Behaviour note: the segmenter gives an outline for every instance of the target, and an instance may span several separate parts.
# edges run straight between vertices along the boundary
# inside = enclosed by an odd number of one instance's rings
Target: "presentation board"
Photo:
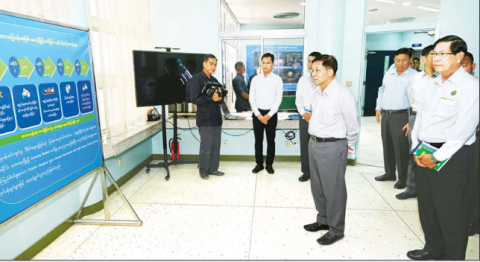
[[[103,160],[94,81],[93,77],[91,51],[88,31],[53,24],[7,14],[0,14],[0,224],[6,221],[65,187],[85,175],[103,165]]]

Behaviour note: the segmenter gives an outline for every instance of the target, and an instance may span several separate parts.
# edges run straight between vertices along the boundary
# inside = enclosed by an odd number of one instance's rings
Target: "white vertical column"
[[[464,0],[460,1],[456,0],[442,0],[440,7],[440,23],[439,36],[436,37],[440,38],[449,35],[456,35],[465,40],[468,46],[468,51],[473,54],[475,62],[478,63],[479,59],[479,0]],[[478,76],[479,69],[477,68],[474,74]]]

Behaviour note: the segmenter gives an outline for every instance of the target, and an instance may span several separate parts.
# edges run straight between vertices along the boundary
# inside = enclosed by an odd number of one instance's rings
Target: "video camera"
[[[207,81],[202,89],[202,94],[212,97],[217,90],[217,92],[218,96],[222,98],[227,96],[228,91],[225,86],[225,85],[215,82],[213,82]]]

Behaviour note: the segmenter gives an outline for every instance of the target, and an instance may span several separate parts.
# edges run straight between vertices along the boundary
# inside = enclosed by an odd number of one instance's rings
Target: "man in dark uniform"
[[[479,233],[479,222],[480,218],[479,209],[480,211],[479,198],[480,185],[479,178],[480,174],[479,165],[479,149],[480,137],[479,126],[477,126],[476,135],[476,140],[474,144],[474,169],[473,173],[474,177],[474,184],[472,212],[471,219],[469,227],[469,237]],[[473,75],[473,73],[476,67],[473,56],[470,52],[467,52],[462,62],[463,67],[468,73]]]
[[[249,97],[244,75],[245,71],[245,66],[243,62],[237,62],[235,65],[235,69],[237,72],[237,76],[233,79],[232,83],[234,91],[236,95],[235,108],[237,112],[240,112],[249,111]]]
[[[205,56],[203,64],[203,71],[195,76],[188,82],[190,93],[190,97],[192,102],[197,105],[196,123],[199,128],[201,142],[200,143],[200,164],[199,162],[200,175],[202,179],[208,179],[210,175],[223,176],[223,172],[218,171],[219,163],[221,140],[221,133],[222,117],[220,109],[220,104],[222,100],[217,91],[212,97],[201,93],[206,81],[215,82],[219,81],[211,75],[216,71],[217,61],[215,56],[211,54]]]
[[[477,138],[475,133],[479,118],[479,81],[464,70],[461,63],[467,51],[467,46],[463,39],[457,36],[447,36],[436,41],[432,53],[434,68],[441,76],[428,83],[412,133],[412,149],[417,146],[419,142],[425,142],[439,149],[432,154],[425,154],[413,157],[417,165],[416,175],[419,217],[425,236],[425,245],[423,249],[410,251],[406,254],[410,259],[419,260],[437,259],[454,260],[464,260],[468,242],[468,228],[470,220],[474,177],[473,172],[473,144]],[[433,169],[444,162],[444,165],[438,171]]]

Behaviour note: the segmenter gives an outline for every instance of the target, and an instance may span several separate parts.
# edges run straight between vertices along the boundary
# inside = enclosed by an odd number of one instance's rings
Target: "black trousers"
[[[410,157],[410,151],[408,139],[405,135],[406,131],[402,131],[403,127],[409,122],[409,118],[408,111],[404,113],[396,114],[386,114],[382,113],[381,126],[381,133],[383,145],[384,163],[386,175],[390,177],[396,177],[395,172],[397,169],[398,173],[398,180],[407,183],[408,165]]]
[[[276,129],[278,121],[278,117],[275,113],[271,118],[266,125],[259,121],[257,117],[253,114],[253,124],[255,139],[255,152],[256,164],[262,166],[264,162],[263,149],[263,145],[264,131],[266,131],[267,143],[267,155],[266,166],[272,166],[274,161],[275,155],[275,143]],[[270,110],[266,110],[258,109],[262,115],[266,115]]]
[[[417,167],[416,173],[418,204],[420,221],[424,232],[426,241],[424,249],[436,257],[448,260],[464,260],[468,242],[468,227],[470,220],[472,202],[473,180],[473,146],[465,146],[458,150],[439,172],[426,168]]]

